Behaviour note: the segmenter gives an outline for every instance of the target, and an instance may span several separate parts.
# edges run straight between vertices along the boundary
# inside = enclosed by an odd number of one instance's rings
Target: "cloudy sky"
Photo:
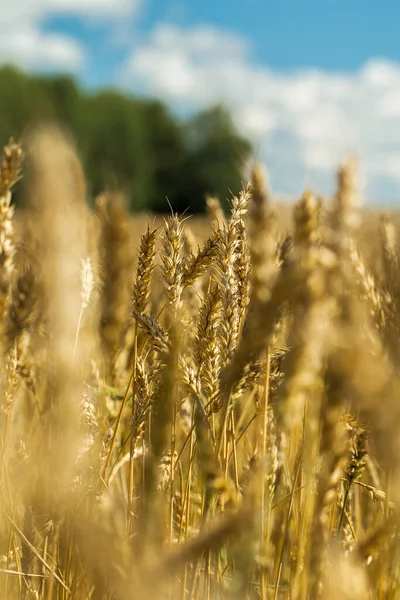
[[[363,189],[366,199],[384,204],[400,202],[400,47],[398,33],[400,26],[400,0],[293,0],[78,0],[13,0],[0,6],[0,63],[12,62],[32,71],[68,71],[90,90],[112,84],[139,94],[162,97],[178,113],[185,114],[221,101],[229,106],[238,128],[253,140],[256,156],[269,167],[273,189],[284,194],[298,194],[308,183],[320,191],[330,191],[336,163],[349,154],[356,153],[362,166]]]

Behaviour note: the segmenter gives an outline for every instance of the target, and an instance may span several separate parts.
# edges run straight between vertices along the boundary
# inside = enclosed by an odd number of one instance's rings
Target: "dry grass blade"
[[[6,519],[7,519],[22,541],[29,547],[31,551],[40,562],[45,568],[61,585],[64,590],[68,593],[69,597],[74,598],[74,596],[71,591],[68,587],[55,571],[54,567],[50,566],[43,558],[37,550],[24,535],[23,533],[9,516],[5,515]]]

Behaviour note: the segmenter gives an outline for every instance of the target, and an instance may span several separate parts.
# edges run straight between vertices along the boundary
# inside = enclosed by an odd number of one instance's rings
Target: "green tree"
[[[177,210],[182,184],[182,178],[186,152],[182,129],[178,121],[171,115],[160,101],[143,101],[142,106],[142,112],[147,136],[148,162],[148,167],[150,171],[151,183],[149,191],[148,202],[154,212],[165,212],[169,210],[168,200],[173,208]]]
[[[225,203],[230,191],[235,194],[239,193],[242,186],[243,174],[243,168],[250,155],[251,149],[250,143],[238,133],[227,110],[223,107],[217,106],[204,111],[190,119],[184,128],[187,153],[183,176],[185,188],[181,194],[180,205],[182,209],[189,207],[192,212],[200,212],[204,210],[204,200],[206,195],[216,195]]]
[[[140,103],[136,100],[113,91],[105,91],[98,94],[88,97],[82,107],[82,115],[84,124],[80,141],[90,187],[94,195],[106,189],[120,188],[129,193],[131,208],[136,210],[146,206],[148,194],[149,178],[146,161],[147,153],[145,129],[141,117]]]
[[[229,190],[238,194],[242,183],[242,171],[251,149],[249,142],[238,134],[226,109],[218,106],[204,111],[183,123],[171,114],[161,101],[140,99],[111,90],[90,94],[85,93],[71,77],[63,75],[55,76],[29,76],[14,67],[2,67],[0,71],[0,144],[5,144],[11,136],[23,140],[31,127],[43,122],[58,122],[75,138],[77,148],[83,160],[88,183],[89,197],[107,189],[118,188],[127,192],[132,210],[148,209],[159,212],[169,211],[168,200],[175,211],[200,212],[204,210],[204,201],[207,194],[217,194],[223,202],[230,195]]]
[[[83,97],[76,83],[72,77],[65,75],[60,76],[42,77],[35,79],[41,87],[53,109],[54,117],[60,124],[71,131],[75,136],[79,137],[81,133],[83,124],[82,119],[82,113]]]
[[[0,69],[0,144],[4,145],[12,135],[15,139],[21,139],[29,128],[41,122],[53,119],[55,116],[53,106],[39,82],[34,78],[30,77],[14,67],[7,66]]]

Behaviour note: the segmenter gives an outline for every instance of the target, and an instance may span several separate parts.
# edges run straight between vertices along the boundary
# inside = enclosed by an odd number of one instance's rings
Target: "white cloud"
[[[140,5],[140,0],[12,0],[8,3],[4,2],[0,10],[0,64],[12,62],[26,68],[35,67],[55,68],[76,70],[85,64],[85,49],[77,39],[54,32],[48,32],[44,26],[45,20],[54,17],[71,15],[97,22],[117,23],[133,15]]]
[[[139,0],[32,0],[14,0],[3,5],[0,12],[0,24],[13,22],[15,23],[19,20],[27,20],[38,21],[49,16],[60,15],[76,15],[84,17],[97,18],[109,18],[114,19],[118,17],[125,16],[136,10],[139,4]]]
[[[85,59],[84,53],[80,45],[70,38],[57,34],[51,34],[43,33],[34,28],[20,28],[20,29],[4,33],[0,38],[0,61],[11,62],[26,67],[35,67],[39,66],[54,67],[64,69],[75,69],[80,67],[83,63]]]
[[[264,155],[273,160],[276,172],[283,174],[288,166],[288,182],[290,187],[291,172],[314,173],[319,181],[321,174],[331,172],[346,155],[356,151],[368,176],[367,185],[371,191],[376,189],[376,181],[388,180],[400,188],[400,65],[383,59],[373,59],[356,73],[331,73],[310,69],[287,73],[280,73],[256,64],[252,59],[249,47],[241,37],[207,26],[196,27],[190,30],[163,23],[157,25],[146,42],[133,48],[124,70],[124,84],[147,93],[156,94],[190,108],[200,108],[221,100],[229,106],[240,129],[252,138],[258,148],[264,148]],[[278,185],[286,187],[280,175]],[[291,149],[293,156],[286,155]]]

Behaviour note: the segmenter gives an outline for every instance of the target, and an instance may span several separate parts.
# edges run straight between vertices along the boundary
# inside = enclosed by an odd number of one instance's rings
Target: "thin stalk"
[[[80,310],[77,326],[75,338],[73,352],[73,359],[75,362],[75,358],[77,349],[79,335],[81,327],[84,309],[86,307],[82,306]]]
[[[117,434],[122,415],[123,411],[125,407],[131,386],[133,379],[133,372],[132,372],[125,392],[115,424],[112,438],[110,444],[110,446],[105,465],[104,472],[103,476],[106,482],[108,481],[108,471],[113,449],[114,447]]]
[[[285,543],[288,533],[290,520],[290,516],[292,511],[295,492],[297,485],[297,480],[299,476],[300,471],[302,462],[301,453],[298,458],[295,474],[293,481],[289,505],[286,518],[285,531],[280,542],[278,565],[277,573],[275,583],[274,600],[278,599],[279,588],[281,575],[283,564],[283,555]]]
[[[269,391],[270,369],[270,348],[268,345],[263,391],[263,419],[262,442],[262,448],[261,459],[265,464],[267,449],[268,425],[268,411]],[[269,517],[270,511],[268,511],[268,522],[266,528],[265,517],[265,466],[263,463],[261,482],[261,492],[260,515],[261,519],[260,546],[261,550],[268,543],[270,527],[269,524]],[[261,573],[260,590],[261,600],[265,600],[266,594],[267,583],[265,570],[263,569]],[[268,533],[268,538],[266,537],[266,533]]]
[[[347,483],[344,496],[342,507],[338,524],[337,530],[337,534],[339,534],[341,529],[345,513],[345,510],[350,490],[351,484],[351,482],[347,480]]]
[[[131,519],[131,512],[133,497],[133,474],[134,462],[133,458],[134,454],[135,439],[133,435],[131,437],[130,449],[129,470],[128,493],[127,520],[127,525],[128,531],[130,531]],[[133,365],[131,378],[132,388],[132,422],[133,419],[135,407],[134,403],[135,393],[136,373],[137,359],[138,350],[137,345],[137,319],[135,319],[134,330],[134,344]]]

